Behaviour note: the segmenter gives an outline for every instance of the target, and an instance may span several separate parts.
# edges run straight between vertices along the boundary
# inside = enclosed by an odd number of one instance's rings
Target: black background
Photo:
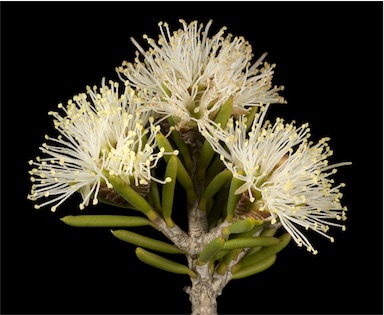
[[[27,161],[35,157],[46,133],[53,133],[52,124],[47,112],[84,89],[86,85],[99,84],[102,77],[117,80],[114,68],[124,60],[133,60],[134,54],[133,37],[141,42],[144,33],[156,39],[159,21],[168,21],[174,30],[179,28],[178,18],[206,23],[212,18],[211,36],[225,24],[231,34],[245,36],[253,46],[255,58],[268,51],[267,61],[277,64],[274,83],[287,87],[283,94],[289,105],[274,105],[268,117],[280,116],[300,123],[309,122],[314,140],[330,135],[330,144],[335,153],[332,162],[351,161],[354,165],[340,169],[335,179],[347,183],[342,201],[349,209],[346,232],[331,231],[337,240],[333,245],[316,234],[310,237],[320,254],[314,256],[292,243],[279,255],[275,265],[263,273],[244,279],[231,281],[218,299],[218,313],[293,314],[381,314],[383,301],[382,244],[382,182],[383,10],[382,2],[145,2],[1,2],[1,312],[34,314],[83,313],[99,314],[136,313],[190,313],[190,305],[183,287],[190,284],[187,276],[170,274],[140,263],[134,253],[134,247],[114,238],[107,229],[77,229],[65,225],[58,219],[64,215],[79,213],[76,196],[53,214],[47,209],[35,211],[31,202],[25,200],[30,188]],[[91,207],[85,211],[99,213],[105,208]]]

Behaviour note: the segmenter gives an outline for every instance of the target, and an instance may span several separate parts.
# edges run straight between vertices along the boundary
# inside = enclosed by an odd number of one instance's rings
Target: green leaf
[[[244,184],[244,181],[240,180],[233,176],[230,185],[228,197],[227,208],[227,221],[231,222],[233,218],[233,215],[235,211],[237,204],[239,201],[241,195],[239,194],[235,194],[235,192],[240,186]]]
[[[156,181],[152,180],[150,184],[150,188],[149,192],[147,196],[148,198],[148,202],[160,212],[162,211],[161,203],[160,199],[160,195],[158,185]]]
[[[266,236],[274,236],[276,233],[278,229],[277,227],[270,227],[265,229],[261,232],[261,234],[259,235]]]
[[[169,97],[171,97],[172,94],[170,90],[166,85],[166,83],[170,83],[168,82],[163,82],[161,86],[162,86],[164,93]]]
[[[228,269],[230,263],[241,253],[242,249],[233,249],[235,250],[230,250],[227,255],[225,255],[219,265],[216,270],[217,273],[223,276]]]
[[[246,232],[239,234],[238,234],[233,237],[238,238],[246,238],[255,237],[255,233],[265,228],[264,224],[256,225],[255,223],[255,226],[250,230]],[[256,222],[259,223],[259,221]],[[262,235],[262,234],[263,233],[259,234]]]
[[[223,247],[223,249],[231,250],[234,249],[241,248],[258,247],[262,247],[274,245],[280,242],[281,241],[277,238],[268,236],[256,236],[258,237],[244,238],[237,238],[226,241]]]
[[[172,134],[172,138],[183,158],[185,165],[188,170],[191,170],[193,167],[193,163],[188,146],[187,145],[181,137],[179,131],[173,129]],[[168,117],[168,121],[171,126],[175,125],[174,121],[172,117]]]
[[[233,98],[229,98],[223,105],[218,112],[218,113],[214,119],[215,123],[220,124],[222,128],[225,128],[226,124],[232,113],[233,109]]]
[[[158,240],[153,239],[130,231],[124,230],[115,230],[111,232],[115,237],[123,241],[139,246],[154,250],[165,253],[172,254],[184,254],[184,252],[179,249],[175,246],[171,244]]]
[[[253,106],[250,111],[246,116],[247,119],[246,124],[246,125],[247,128],[246,128],[248,131],[251,126],[253,122],[255,116],[259,109],[259,106]]]
[[[270,236],[270,237],[275,235],[278,229],[279,228],[271,227],[264,229],[260,234],[260,236]],[[251,255],[259,251],[262,247],[254,247],[247,251],[248,252],[244,255],[243,259],[246,257]],[[263,228],[263,226],[259,226],[262,228]]]
[[[211,260],[223,247],[225,242],[224,238],[220,237],[219,237],[215,239],[214,239],[203,248],[198,258],[197,263],[200,266],[205,264]]]
[[[217,225],[219,221],[223,219],[226,215],[225,210],[226,212],[226,204],[228,196],[229,185],[228,183],[222,187],[215,197],[214,200],[212,207],[211,206],[208,212],[207,210],[208,220],[208,225],[209,229]]]
[[[184,274],[188,275],[192,278],[197,278],[196,273],[184,265],[170,260],[155,254],[147,251],[142,248],[138,247],[135,252],[138,258],[143,262],[154,267],[173,273],[180,274]]]
[[[242,220],[240,220],[236,221],[228,226],[224,227],[222,230],[222,235],[224,236],[228,236],[231,234],[235,234],[247,232],[251,230],[255,225],[259,225],[263,223],[263,221],[259,220],[255,220],[254,218],[250,217],[249,217]]]
[[[177,174],[177,157],[172,155],[168,161],[165,173],[165,178],[170,178],[171,181],[163,185],[162,192],[162,203],[163,215],[166,222],[169,227],[173,227],[174,223],[171,218],[173,205],[175,187]]]
[[[215,176],[222,171],[225,167],[225,166],[219,155],[216,155],[211,163],[208,168],[205,177],[205,184],[208,185]]]
[[[231,178],[232,176],[231,170],[225,169],[216,176],[206,188],[203,193],[201,197],[199,205],[199,209],[202,211],[206,211],[207,203]]]
[[[222,250],[224,249],[221,250],[215,254],[212,260],[218,260],[222,258],[228,254],[229,252],[230,254],[230,250]]]
[[[129,185],[117,176],[116,176],[110,174],[108,178],[112,185],[114,190],[120,194],[125,200],[131,204],[138,210],[146,214],[148,218],[152,220],[157,219],[158,215],[152,208],[146,200]]]
[[[177,178],[180,183],[184,188],[186,191],[187,195],[187,199],[191,202],[193,202],[196,198],[196,196],[193,183],[191,178],[179,158],[177,156]],[[166,137],[160,133],[159,132],[156,136],[156,140],[159,147],[160,148],[164,148],[166,152],[174,152],[174,150],[172,146]],[[168,162],[170,158],[170,155],[164,155],[164,159]]]
[[[203,181],[205,176],[206,170],[212,159],[214,154],[214,151],[210,144],[207,140],[205,140],[202,146],[200,153],[197,175],[199,182]]]
[[[206,170],[212,160],[213,156],[215,152],[208,141],[205,140],[202,147],[200,154],[200,158],[198,167],[197,176],[198,180],[201,181],[204,179]],[[231,98],[225,102],[219,110],[214,120],[214,122],[220,125],[223,129],[226,124],[232,113],[233,107],[233,99]]]
[[[60,218],[65,224],[76,227],[128,227],[145,226],[149,225],[153,227],[158,228],[151,221],[146,218],[142,217],[135,216],[115,215],[71,215]]]
[[[269,268],[275,263],[276,259],[276,255],[273,255],[257,263],[238,270],[232,274],[232,279],[239,279],[254,275],[263,271],[264,271]]]
[[[258,263],[276,254],[286,247],[291,239],[291,237],[287,232],[279,237],[280,242],[275,245],[264,247],[257,252],[253,254],[246,257],[245,257],[232,267],[231,270],[232,273],[236,273],[239,270]]]

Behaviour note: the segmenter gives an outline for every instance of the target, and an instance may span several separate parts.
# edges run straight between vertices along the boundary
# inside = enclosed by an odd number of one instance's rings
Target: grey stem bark
[[[189,264],[196,272],[198,276],[196,279],[191,279],[192,285],[185,291],[189,294],[189,298],[191,303],[191,315],[213,315],[217,314],[217,296],[222,292],[214,284],[214,279],[212,275],[209,270],[208,264],[201,266],[196,265],[196,259],[189,258]]]
[[[217,314],[217,296],[216,292],[212,289],[212,283],[207,282],[201,281],[192,281],[192,286],[189,291],[191,305],[192,309],[191,311],[191,315],[213,315]]]

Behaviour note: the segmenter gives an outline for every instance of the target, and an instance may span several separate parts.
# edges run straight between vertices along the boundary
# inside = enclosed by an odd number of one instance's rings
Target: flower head
[[[103,187],[113,188],[107,177],[112,174],[120,177],[130,185],[136,185],[147,184],[152,179],[160,181],[152,176],[151,169],[155,167],[163,154],[163,150],[157,150],[155,135],[159,128],[155,126],[149,112],[140,112],[141,104],[130,87],[126,86],[124,93],[120,94],[118,90],[118,83],[110,81],[110,86],[106,86],[103,79],[102,87],[98,90],[96,86],[92,89],[87,86],[87,93],[80,93],[69,100],[67,106],[58,105],[62,113],[52,111],[48,113],[54,117],[54,125],[59,133],[58,137],[45,136],[47,141],[40,148],[45,157],[37,157],[35,161],[31,160],[29,164],[33,167],[30,172],[33,184],[28,198],[35,201],[43,197],[48,198],[43,203],[34,205],[36,209],[50,204],[53,212],[61,204],[76,192],[80,192],[82,199],[80,206],[81,210],[88,205],[91,198],[94,205],[98,203],[98,194]]]
[[[121,79],[125,80],[123,76],[135,87],[141,91],[141,95],[150,109],[160,114],[173,117],[177,127],[189,129],[192,124],[204,125],[206,120],[213,120],[219,109],[229,98],[233,98],[233,114],[243,113],[251,106],[258,106],[262,104],[271,103],[286,102],[278,94],[282,87],[272,86],[273,68],[276,66],[263,62],[266,53],[251,65],[253,54],[251,45],[242,37],[235,37],[231,34],[224,36],[226,28],[224,27],[212,37],[208,37],[208,33],[212,20],[205,27],[194,20],[189,25],[181,19],[182,29],[172,32],[167,23],[159,23],[160,33],[158,42],[144,35],[150,47],[146,52],[133,38],[132,41],[138,49],[134,63],[125,62],[117,69]],[[140,52],[144,60],[140,62]]]
[[[264,217],[268,216],[272,224],[279,221],[290,234],[297,244],[306,246],[309,251],[317,252],[298,226],[316,231],[332,240],[334,239],[326,234],[330,226],[346,227],[333,220],[346,220],[345,209],[340,202],[342,196],[340,189],[344,184],[334,185],[334,180],[330,178],[336,171],[337,167],[351,164],[347,162],[329,165],[328,158],[333,153],[328,144],[329,138],[323,138],[316,144],[309,140],[310,136],[308,123],[297,127],[292,123],[287,123],[278,118],[274,124],[265,120],[267,106],[261,109],[248,129],[245,116],[241,116],[238,120],[230,119],[225,129],[212,125],[204,131],[204,135],[216,152],[220,154],[225,166],[232,171],[234,177],[245,182],[235,193],[245,195],[252,204],[250,213],[241,212],[241,215],[251,215],[257,212]]]

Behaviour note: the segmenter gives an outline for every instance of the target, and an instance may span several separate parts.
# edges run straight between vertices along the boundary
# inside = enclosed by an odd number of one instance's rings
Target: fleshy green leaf
[[[250,128],[253,122],[255,116],[259,109],[259,106],[253,106],[250,110],[250,111],[246,116],[247,120],[246,123],[247,131]]]
[[[196,196],[193,183],[191,178],[179,158],[177,156],[177,178],[181,185],[183,186],[186,191],[188,200],[191,201],[195,200]],[[156,136],[156,140],[158,145],[160,148],[164,148],[166,152],[173,152],[174,150],[172,146],[166,137],[160,133],[159,132]],[[170,155],[164,155],[164,159],[168,162],[170,158]]]
[[[227,205],[227,221],[231,222],[236,208],[237,204],[239,201],[241,195],[239,194],[235,194],[235,192],[240,186],[244,184],[244,181],[241,180],[236,178],[237,177],[232,177],[229,190]]]
[[[228,182],[231,178],[232,174],[230,170],[226,169],[225,169],[216,176],[205,189],[201,197],[199,205],[199,209],[202,211],[206,211],[207,202]]]
[[[200,152],[200,156],[197,174],[198,179],[201,183],[204,179],[206,170],[212,159],[214,154],[214,151],[210,144],[206,139],[203,144]]]
[[[260,220],[255,220],[254,218],[250,217],[249,217],[242,220],[239,220],[227,226],[222,229],[222,235],[225,236],[229,236],[230,234],[234,234],[243,233],[249,231],[256,225],[260,225],[264,222]]]
[[[172,138],[183,158],[185,165],[187,169],[191,170],[193,166],[193,162],[187,145],[181,137],[179,131],[173,129],[172,134]],[[174,121],[172,117],[169,117],[168,120],[171,126],[174,126]]]
[[[260,236],[274,236],[276,233],[278,229],[279,228],[274,227],[270,227],[263,230],[260,234]],[[243,259],[246,257],[251,255],[259,251],[262,247],[253,247],[248,250]]]
[[[277,238],[268,236],[256,236],[258,237],[244,238],[237,238],[226,241],[223,247],[223,249],[231,250],[233,249],[242,248],[257,247],[262,247],[274,245],[280,242],[281,241]]]
[[[130,231],[124,230],[115,230],[111,232],[115,237],[121,240],[138,246],[143,247],[161,252],[171,254],[184,254],[184,252],[179,249],[175,246],[171,244],[158,240],[153,239]]]
[[[202,181],[205,176],[206,170],[212,160],[213,156],[215,152],[208,141],[205,140],[200,153],[200,157],[197,174],[198,181]],[[218,112],[214,120],[214,122],[220,125],[223,129],[226,124],[232,113],[233,107],[233,99],[231,98],[224,103]]]
[[[246,232],[239,234],[238,234],[233,237],[238,238],[245,238],[254,237],[256,232],[257,232],[265,228],[264,224],[254,224],[256,225],[250,230]],[[259,221],[257,221],[257,223],[261,222]],[[259,235],[264,235],[262,233]],[[265,236],[269,236],[270,235],[265,235]],[[273,236],[272,234],[271,236]]]
[[[263,271],[264,271],[269,268],[275,263],[276,259],[276,255],[273,255],[259,262],[254,264],[238,270],[232,274],[232,279],[239,279],[254,275]]]
[[[138,210],[142,212],[147,215],[147,217],[153,220],[159,216],[152,208],[144,198],[138,193],[129,185],[117,176],[109,175],[109,180],[113,186],[114,190],[120,194],[123,198],[131,204]]]
[[[227,122],[231,115],[233,110],[233,98],[229,98],[223,105],[218,112],[218,113],[214,119],[215,123],[220,124],[223,129],[226,126]]]
[[[214,177],[222,171],[225,167],[225,166],[219,155],[216,155],[211,163],[208,168],[205,177],[205,185],[208,185]]]
[[[150,225],[156,228],[156,226],[149,220],[147,218],[135,216],[115,215],[71,215],[60,218],[65,224],[76,227],[133,227]]]
[[[162,203],[163,215],[166,222],[169,227],[173,227],[174,224],[171,218],[173,205],[175,187],[177,172],[177,157],[172,155],[168,161],[165,173],[165,177],[171,179],[171,181],[165,184],[162,189]]]
[[[219,265],[216,270],[217,273],[223,276],[228,269],[230,263],[241,253],[242,249],[233,249],[235,250],[230,250],[227,255],[225,255]]]
[[[212,260],[218,260],[222,258],[227,255],[230,251],[231,250],[222,250],[224,249],[221,250],[215,254],[215,255]]]
[[[214,239],[203,248],[198,258],[197,264],[199,265],[203,265],[210,261],[218,251],[220,251],[223,247],[225,242],[224,238],[220,237]]]
[[[152,180],[150,184],[150,188],[149,192],[147,196],[148,198],[148,202],[153,206],[159,211],[161,212],[162,210],[161,206],[160,195],[158,185],[156,181]]]
[[[276,233],[278,229],[277,227],[270,227],[265,229],[261,232],[261,234],[259,235],[266,236],[274,236]]]
[[[212,207],[211,206],[208,212],[207,210],[208,221],[208,225],[209,229],[217,225],[219,221],[223,219],[226,215],[226,204],[228,196],[229,185],[228,183],[222,187],[215,197],[214,200]]]
[[[175,262],[155,254],[147,251],[142,248],[138,247],[135,252],[138,258],[143,262],[154,267],[170,272],[178,274],[184,274],[188,275],[192,278],[196,278],[197,276],[194,272],[185,265]]]
[[[239,270],[258,263],[276,254],[286,247],[291,239],[291,237],[287,232],[279,237],[280,242],[275,245],[264,247],[254,254],[245,257],[232,267],[231,270],[232,273],[236,273]]]

